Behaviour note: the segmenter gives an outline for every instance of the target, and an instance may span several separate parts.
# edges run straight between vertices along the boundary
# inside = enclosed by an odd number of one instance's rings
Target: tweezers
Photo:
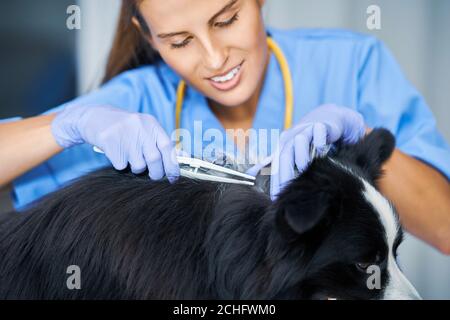
[[[180,175],[186,177],[195,179],[226,183],[233,184],[237,184],[253,186],[256,178],[253,176],[205,161],[195,158],[178,156],[177,160],[180,166]]]
[[[200,159],[180,156],[177,156],[177,162],[179,163],[181,176],[193,179],[233,184],[237,184],[254,186],[256,177],[218,165]],[[105,153],[99,148],[94,145],[93,150],[98,153]]]

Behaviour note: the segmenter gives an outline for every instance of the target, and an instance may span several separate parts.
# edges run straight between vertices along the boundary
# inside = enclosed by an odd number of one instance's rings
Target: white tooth
[[[229,81],[234,78],[239,71],[240,70],[240,66],[237,67],[231,71],[226,75],[222,77],[213,77],[212,80],[216,82],[224,82]]]
[[[230,75],[233,76],[231,75],[233,74],[229,73],[223,77],[223,81],[229,81],[231,79],[230,76]]]

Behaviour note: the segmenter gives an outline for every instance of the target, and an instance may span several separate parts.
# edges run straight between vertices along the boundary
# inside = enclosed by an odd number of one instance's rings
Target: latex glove
[[[310,146],[315,147],[318,156],[324,155],[330,145],[341,139],[345,143],[351,144],[355,143],[364,136],[365,130],[364,121],[362,115],[351,109],[334,105],[323,105],[316,108],[309,113],[295,126],[281,134],[278,146],[273,154],[255,166],[249,169],[246,173],[256,176],[261,169],[271,163],[271,169],[270,192],[272,200],[275,200],[278,195],[287,183],[296,177],[295,166],[300,174],[307,168],[311,160],[310,155]]]
[[[146,114],[129,112],[121,109],[109,106],[74,106],[67,107],[56,116],[51,125],[52,133],[58,144],[65,148],[84,143],[88,143],[101,149],[117,170],[124,170],[129,163],[134,174],[142,173],[148,167],[150,179],[159,180],[166,175],[172,183],[179,175],[179,166],[176,160],[176,153],[172,142],[164,130],[153,116]]]

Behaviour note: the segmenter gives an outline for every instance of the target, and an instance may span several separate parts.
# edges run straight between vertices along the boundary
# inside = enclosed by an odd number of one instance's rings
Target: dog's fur
[[[398,269],[394,256],[401,239],[401,233],[393,208],[373,187],[380,175],[382,163],[390,157],[395,145],[393,136],[384,129],[377,129],[356,145],[342,147],[332,156],[315,159],[307,170],[287,186],[276,201],[272,202],[268,196],[252,187],[199,181],[181,178],[174,185],[164,181],[152,181],[145,175],[137,176],[130,173],[107,169],[91,174],[48,196],[24,213],[11,216],[0,224],[0,298],[15,299],[296,299],[309,298],[368,299],[416,297],[416,292]],[[364,268],[364,263],[377,264],[381,271],[381,289],[370,290],[365,283],[369,275]],[[78,265],[81,271],[81,290],[69,290],[66,285],[69,265]]]

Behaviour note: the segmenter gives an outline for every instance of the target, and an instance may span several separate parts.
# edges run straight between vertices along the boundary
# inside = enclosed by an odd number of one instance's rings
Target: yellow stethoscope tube
[[[293,110],[293,88],[292,79],[288,63],[282,51],[272,38],[267,37],[267,43],[269,48],[275,56],[280,66],[284,83],[285,103],[285,107],[284,130],[288,129],[292,126]],[[181,80],[179,84],[177,89],[176,100],[175,120],[176,138],[177,146],[179,149],[179,130],[181,126],[181,115],[186,87],[186,84],[184,80]]]

